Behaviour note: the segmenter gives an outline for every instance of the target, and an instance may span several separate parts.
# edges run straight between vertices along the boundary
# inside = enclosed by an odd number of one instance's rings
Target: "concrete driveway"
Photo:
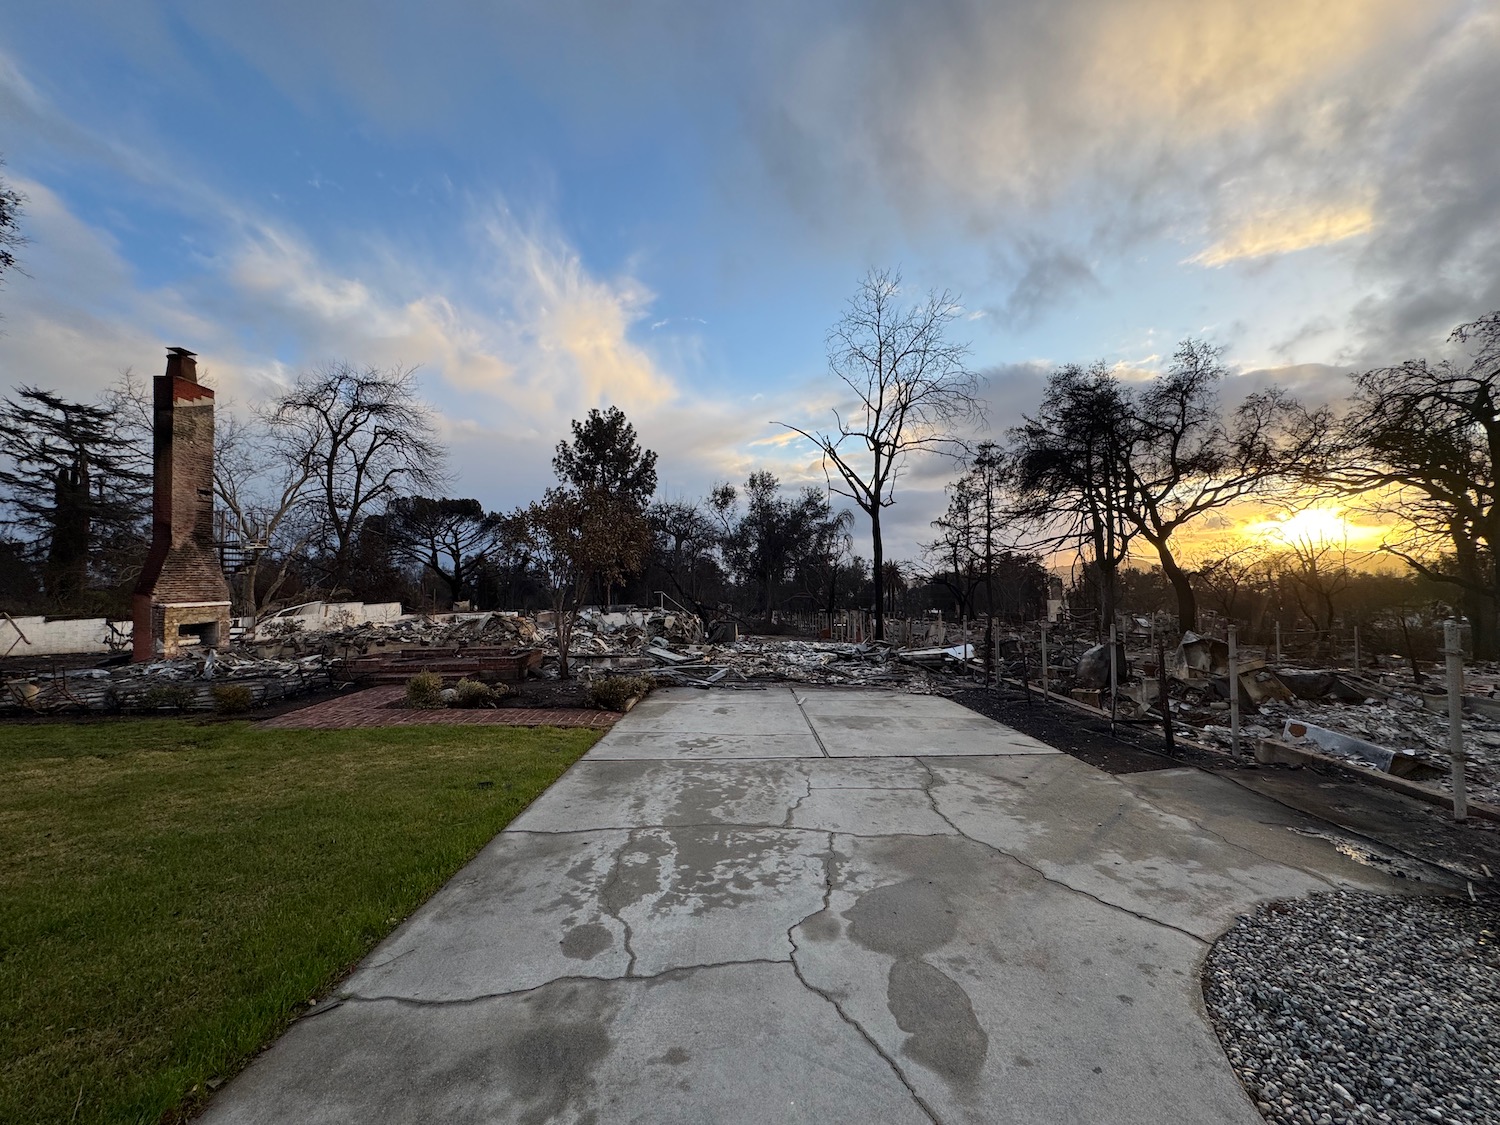
[[[1256,901],[1340,887],[1392,890],[1411,887],[1344,856],[1324,826],[1223,780],[1187,768],[1113,777],[938,697],[777,687],[745,692],[661,691],[640,706],[366,960],[341,989],[217,1095],[205,1122],[943,1122],[1259,1123],[1202,1011],[1197,972],[1209,941]]]

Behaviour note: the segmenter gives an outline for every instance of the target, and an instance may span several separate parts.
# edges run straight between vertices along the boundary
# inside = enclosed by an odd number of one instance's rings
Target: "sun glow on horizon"
[[[1279,517],[1254,521],[1241,528],[1243,536],[1272,545],[1306,545],[1319,547],[1330,546],[1358,548],[1373,534],[1378,535],[1380,530],[1353,524],[1341,509],[1328,505],[1318,505],[1283,514]]]

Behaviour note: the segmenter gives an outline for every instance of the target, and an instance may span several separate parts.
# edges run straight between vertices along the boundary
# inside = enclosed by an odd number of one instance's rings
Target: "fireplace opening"
[[[201,645],[212,648],[217,648],[219,639],[219,622],[201,622],[203,623],[180,624],[178,630],[178,646]]]

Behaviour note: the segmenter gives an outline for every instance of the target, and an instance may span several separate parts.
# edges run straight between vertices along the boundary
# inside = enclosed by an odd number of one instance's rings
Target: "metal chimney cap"
[[[196,353],[183,348],[174,346],[167,348],[168,355],[172,355],[186,357],[196,357]]]

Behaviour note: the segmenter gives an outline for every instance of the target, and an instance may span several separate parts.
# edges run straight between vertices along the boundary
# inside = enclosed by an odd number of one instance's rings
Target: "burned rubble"
[[[1249,758],[1264,740],[1313,750],[1345,761],[1352,767],[1387,773],[1452,793],[1446,693],[1441,690],[1441,670],[1430,671],[1419,684],[1407,660],[1372,654],[1357,673],[1348,668],[1275,661],[1253,648],[1238,655],[1239,748]],[[1177,731],[1228,753],[1234,745],[1231,716],[1228,645],[1223,639],[1188,633],[1172,648],[1143,636],[1119,645],[1115,715],[1127,720],[1161,720],[1162,681],[1157,652],[1165,656],[1165,686],[1172,719]],[[1475,800],[1500,804],[1500,668],[1483,664],[1466,667],[1462,722],[1468,795]],[[1105,711],[1110,710],[1107,646],[1064,633],[1051,638],[1054,662],[1049,675],[1057,690]],[[1032,637],[1032,676],[1041,675],[1036,656],[1040,639]]]
[[[0,712],[208,710],[214,706],[213,687],[231,681],[249,688],[256,706],[331,687],[403,682],[422,670],[450,677],[514,683],[523,678],[557,678],[558,642],[553,613],[494,612],[402,615],[386,620],[344,623],[337,613],[315,620],[294,615],[269,618],[234,633],[227,652],[186,644],[178,657],[128,665],[109,657],[94,667],[24,669],[4,676]],[[882,687],[920,693],[949,690],[945,673],[962,669],[975,656],[972,644],[906,647],[885,643],[738,635],[737,627],[720,624],[707,631],[695,615],[636,607],[581,610],[572,628],[569,657],[576,676],[585,681],[616,673],[642,674],[658,683],[724,688],[770,682]]]
[[[0,692],[0,712],[212,709],[216,684],[243,684],[257,706],[331,687],[404,682],[419,671],[498,682],[557,677],[558,638],[553,613],[402,614],[389,620],[342,623],[335,613],[322,626],[296,616],[271,617],[235,634],[228,652],[188,647],[176,658],[137,664],[11,674]],[[660,608],[614,607],[582,609],[572,627],[569,662],[583,682],[619,672],[646,676],[659,684],[728,688],[774,682],[876,687],[919,693],[951,693],[984,670],[973,632],[959,625],[910,637],[914,644],[739,634],[733,625],[705,627],[695,615]],[[1446,697],[1429,682],[1419,685],[1400,661],[1376,658],[1357,675],[1348,669],[1278,664],[1249,651],[1238,659],[1241,750],[1250,756],[1262,739],[1311,748],[1361,767],[1450,789]],[[1156,652],[1165,653],[1166,692],[1173,722],[1185,734],[1227,752],[1232,747],[1227,645],[1220,639],[1188,634],[1172,649],[1136,638],[1117,646],[1115,714],[1123,719],[1160,720],[1162,681]],[[1477,800],[1500,804],[1500,669],[1469,667],[1463,721],[1469,793]],[[1049,688],[1109,711],[1109,650],[1084,633],[1059,630],[1050,635]],[[999,671],[1037,684],[1043,677],[1040,636],[1007,632],[997,642]]]

